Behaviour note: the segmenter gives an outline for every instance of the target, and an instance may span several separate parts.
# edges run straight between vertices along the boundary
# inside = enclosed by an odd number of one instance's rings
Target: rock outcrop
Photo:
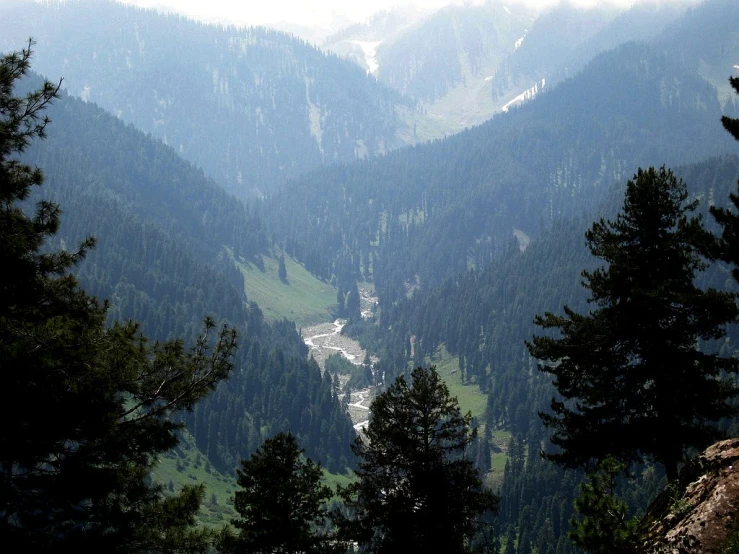
[[[737,515],[739,511],[739,439],[728,439],[710,446],[704,453],[684,467],[676,484],[669,487],[653,502],[642,521],[643,532],[638,549],[639,554],[668,553],[672,554],[721,553],[729,535],[738,529]]]

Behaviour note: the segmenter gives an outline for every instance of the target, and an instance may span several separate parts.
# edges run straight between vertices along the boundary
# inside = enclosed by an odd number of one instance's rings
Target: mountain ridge
[[[36,40],[34,68],[42,74],[61,73],[65,78],[64,85],[72,92],[173,146],[179,154],[197,165],[232,193],[244,198],[272,190],[284,180],[321,165],[379,154],[420,139],[414,138],[413,123],[421,122],[419,129],[425,128],[423,113],[417,112],[413,101],[376,82],[355,65],[323,52],[288,34],[259,27],[242,28],[205,25],[184,18],[102,1],[80,0],[59,4],[0,5],[0,50],[11,51],[25,43],[30,35]]]

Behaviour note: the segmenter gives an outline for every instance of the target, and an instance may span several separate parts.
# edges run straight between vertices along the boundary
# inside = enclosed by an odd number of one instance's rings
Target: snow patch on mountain
[[[310,134],[314,137],[321,152],[323,155],[322,138],[321,112],[319,107],[311,101],[310,93],[311,81],[306,75],[305,79],[306,93],[306,102],[309,108],[309,112]]]
[[[514,49],[517,50],[520,48],[523,43],[523,42],[527,35],[528,31],[526,28],[524,31],[524,35],[515,41],[514,45]]]
[[[379,66],[376,57],[376,53],[377,47],[384,41],[370,41],[352,40],[351,43],[360,46],[363,52],[368,74],[375,74]]]
[[[546,79],[544,78],[538,82],[532,87],[526,90],[508,102],[504,106],[500,107],[503,112],[507,112],[511,106],[522,103],[529,100],[538,94],[545,87],[546,83]]]

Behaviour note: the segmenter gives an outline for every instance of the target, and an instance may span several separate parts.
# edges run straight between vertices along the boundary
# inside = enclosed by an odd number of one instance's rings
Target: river
[[[305,344],[309,347],[311,353],[318,363],[322,370],[325,370],[325,362],[329,355],[339,353],[353,364],[360,365],[364,360],[366,354],[357,341],[341,334],[341,331],[346,323],[344,319],[338,319],[332,322],[328,322],[304,328],[301,331]],[[368,422],[369,408],[372,398],[372,389],[368,388],[350,392],[351,399],[347,406],[351,418],[357,431],[364,429]],[[341,384],[345,387],[348,376]]]

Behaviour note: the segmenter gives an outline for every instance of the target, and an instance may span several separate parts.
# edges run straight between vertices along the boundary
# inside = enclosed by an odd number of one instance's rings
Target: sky
[[[451,3],[451,0],[212,0],[118,0],[143,7],[153,7],[162,8],[181,13],[190,17],[210,22],[231,23],[241,25],[265,25],[278,22],[309,25],[327,25],[343,19],[347,22],[364,21],[373,13],[399,5],[413,5],[427,9],[435,9]],[[537,8],[543,8],[556,4],[559,0],[510,0],[511,4],[518,1]],[[589,6],[605,4],[605,0],[569,0],[572,4]],[[607,0],[607,3],[628,7],[635,0]],[[481,0],[454,0],[458,4],[473,3]],[[674,0],[658,0],[662,2],[668,2]]]

